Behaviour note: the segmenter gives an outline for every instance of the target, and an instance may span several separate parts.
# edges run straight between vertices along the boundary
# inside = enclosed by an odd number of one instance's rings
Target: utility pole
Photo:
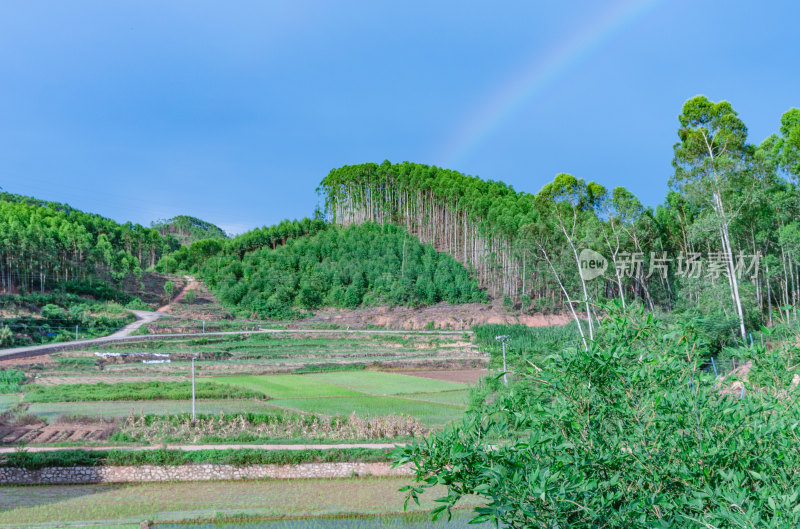
[[[77,341],[79,338],[79,327],[80,326],[76,325],[75,330],[75,340]]]
[[[503,366],[503,371],[504,371],[503,375],[504,385],[508,386],[507,378],[506,355],[506,344],[509,338],[507,335],[499,335],[501,336],[496,336],[496,340],[501,342],[502,346]]]
[[[196,408],[195,403],[196,399],[195,386],[195,362],[196,356],[193,356],[191,360],[192,374],[192,423],[194,424],[196,420]]]

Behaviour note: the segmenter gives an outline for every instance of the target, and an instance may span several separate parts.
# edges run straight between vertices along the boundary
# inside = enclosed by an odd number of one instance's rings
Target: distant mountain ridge
[[[150,227],[154,228],[163,235],[170,235],[183,245],[188,245],[196,241],[204,239],[226,239],[230,237],[219,227],[209,222],[191,216],[181,215],[168,219],[163,219],[152,222]]]

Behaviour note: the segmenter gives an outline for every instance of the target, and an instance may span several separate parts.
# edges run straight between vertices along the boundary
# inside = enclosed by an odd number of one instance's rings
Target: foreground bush
[[[311,415],[292,415],[288,414],[272,415],[250,414],[227,415],[222,413],[218,415],[200,415],[193,424],[190,415],[186,414],[176,416],[130,415],[123,421],[118,432],[112,436],[111,441],[152,443],[169,442],[250,442],[275,439],[342,440],[361,440],[406,438],[423,434],[426,430],[417,419],[407,416],[388,416],[363,418],[353,414],[347,418],[339,417],[330,418]]]
[[[607,317],[597,343],[587,351],[573,348],[554,354],[529,368],[527,376],[467,417],[462,424],[398,450],[396,462],[415,465],[417,484],[406,489],[412,501],[429,487],[443,483],[449,490],[437,515],[457,504],[464,495],[477,494],[486,499],[486,506],[476,509],[476,519],[496,521],[513,528],[783,528],[800,526],[800,508],[797,486],[800,469],[800,409],[797,390],[788,385],[753,387],[745,384],[745,393],[730,391],[731,380],[719,381],[699,369],[703,359],[697,357],[697,333],[691,327],[668,329],[651,316],[623,314]],[[774,375],[792,368],[775,355],[753,348],[754,379],[786,381],[792,377]]]

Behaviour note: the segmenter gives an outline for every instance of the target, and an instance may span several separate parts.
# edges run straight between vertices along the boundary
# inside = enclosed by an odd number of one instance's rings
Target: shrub
[[[465,494],[478,494],[487,502],[475,510],[476,520],[495,521],[509,528],[623,528],[627,529],[700,527],[711,528],[797,527],[800,523],[796,470],[800,466],[798,389],[786,384],[787,379],[769,375],[786,369],[786,362],[760,348],[748,349],[755,367],[764,372],[759,380],[775,383],[756,392],[745,382],[748,395],[743,398],[699,369],[703,359],[698,354],[699,331],[691,325],[668,327],[653,316],[637,312],[610,313],[590,350],[570,346],[540,359],[537,366],[518,373],[520,380],[468,415],[463,423],[396,451],[396,463],[410,463],[415,467],[417,484],[405,488],[411,500],[435,484],[445,485],[449,491],[436,515],[456,505]]]
[[[20,391],[22,385],[25,380],[25,375],[23,371],[12,369],[7,369],[5,370],[0,370],[0,394],[5,393],[15,393]]]
[[[55,320],[62,320],[67,319],[68,316],[67,311],[56,305],[52,304],[48,304],[43,306],[41,310],[41,316],[46,319]]]
[[[196,298],[196,293],[194,289],[189,289],[185,294],[183,299],[186,304],[191,304],[195,302]]]

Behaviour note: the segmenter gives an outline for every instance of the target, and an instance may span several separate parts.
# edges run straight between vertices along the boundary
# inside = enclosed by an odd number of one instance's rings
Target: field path
[[[188,451],[194,451],[214,449],[220,450],[227,449],[254,449],[272,451],[299,450],[326,450],[349,449],[391,449],[399,446],[403,446],[407,443],[401,442],[399,443],[353,443],[331,444],[262,444],[258,445],[248,444],[217,444],[177,445],[171,444],[163,445],[141,446],[53,446],[25,447],[23,451],[32,453],[39,452],[50,452],[64,450],[75,450],[96,451],[119,450],[127,451],[142,450],[157,450],[162,449]],[[0,450],[0,454],[19,452],[19,446],[2,446]]]
[[[116,336],[125,328],[114,335],[91,339],[32,346],[4,349],[0,350],[0,361],[7,359],[37,356],[59,351],[82,349],[88,346],[127,342],[133,342],[177,338],[186,338],[202,336],[224,336],[248,334],[318,334],[322,335],[331,334],[422,335],[456,335],[467,336],[471,335],[473,331],[439,330],[424,331],[396,330],[359,330],[311,329],[263,329],[255,331],[233,331],[198,333],[185,333],[124,336]],[[131,311],[154,315],[159,318],[162,314],[145,311]]]

